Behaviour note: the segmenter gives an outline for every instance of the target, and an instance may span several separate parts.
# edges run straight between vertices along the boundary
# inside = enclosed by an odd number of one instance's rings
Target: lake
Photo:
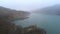
[[[39,27],[44,28],[47,32],[47,34],[60,34],[60,16],[54,15],[50,15],[38,14],[34,13],[30,15],[30,18],[23,20],[19,20],[15,21],[16,25],[22,25],[24,27],[31,25],[35,25],[35,24]]]

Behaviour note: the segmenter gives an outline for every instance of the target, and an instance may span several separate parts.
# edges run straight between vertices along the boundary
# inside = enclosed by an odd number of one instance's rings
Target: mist
[[[43,8],[49,6],[55,5],[56,4],[60,4],[60,0],[0,0],[0,6],[6,7],[9,8],[19,10],[30,11],[40,8],[38,9]]]

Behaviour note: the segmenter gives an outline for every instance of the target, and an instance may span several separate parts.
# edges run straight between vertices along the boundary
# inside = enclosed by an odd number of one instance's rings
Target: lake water
[[[22,25],[24,27],[35,24],[39,27],[44,28],[47,32],[47,34],[60,34],[60,16],[54,15],[50,15],[38,14],[31,14],[30,18],[29,18],[25,20],[21,20],[15,21],[16,23],[16,25]]]

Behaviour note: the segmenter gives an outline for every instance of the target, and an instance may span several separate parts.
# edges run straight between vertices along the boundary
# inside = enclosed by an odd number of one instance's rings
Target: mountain
[[[8,15],[8,19],[11,20],[15,20],[20,19],[18,20],[23,20],[27,18],[28,18],[28,17],[30,14],[30,12],[24,11],[12,10],[14,9],[7,8],[0,6],[0,17],[4,17],[2,16],[7,17]]]
[[[59,4],[52,6],[43,8],[41,9],[35,10],[34,13],[40,13],[45,14],[56,15],[60,15],[60,5]]]

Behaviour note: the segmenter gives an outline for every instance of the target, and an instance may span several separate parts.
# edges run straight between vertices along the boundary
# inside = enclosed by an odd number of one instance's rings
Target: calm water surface
[[[29,18],[25,20],[21,20],[15,21],[16,25],[22,25],[24,27],[35,24],[39,27],[40,27],[44,28],[47,32],[47,34],[60,34],[60,16],[54,15],[50,15],[38,14],[31,14],[30,18]]]

